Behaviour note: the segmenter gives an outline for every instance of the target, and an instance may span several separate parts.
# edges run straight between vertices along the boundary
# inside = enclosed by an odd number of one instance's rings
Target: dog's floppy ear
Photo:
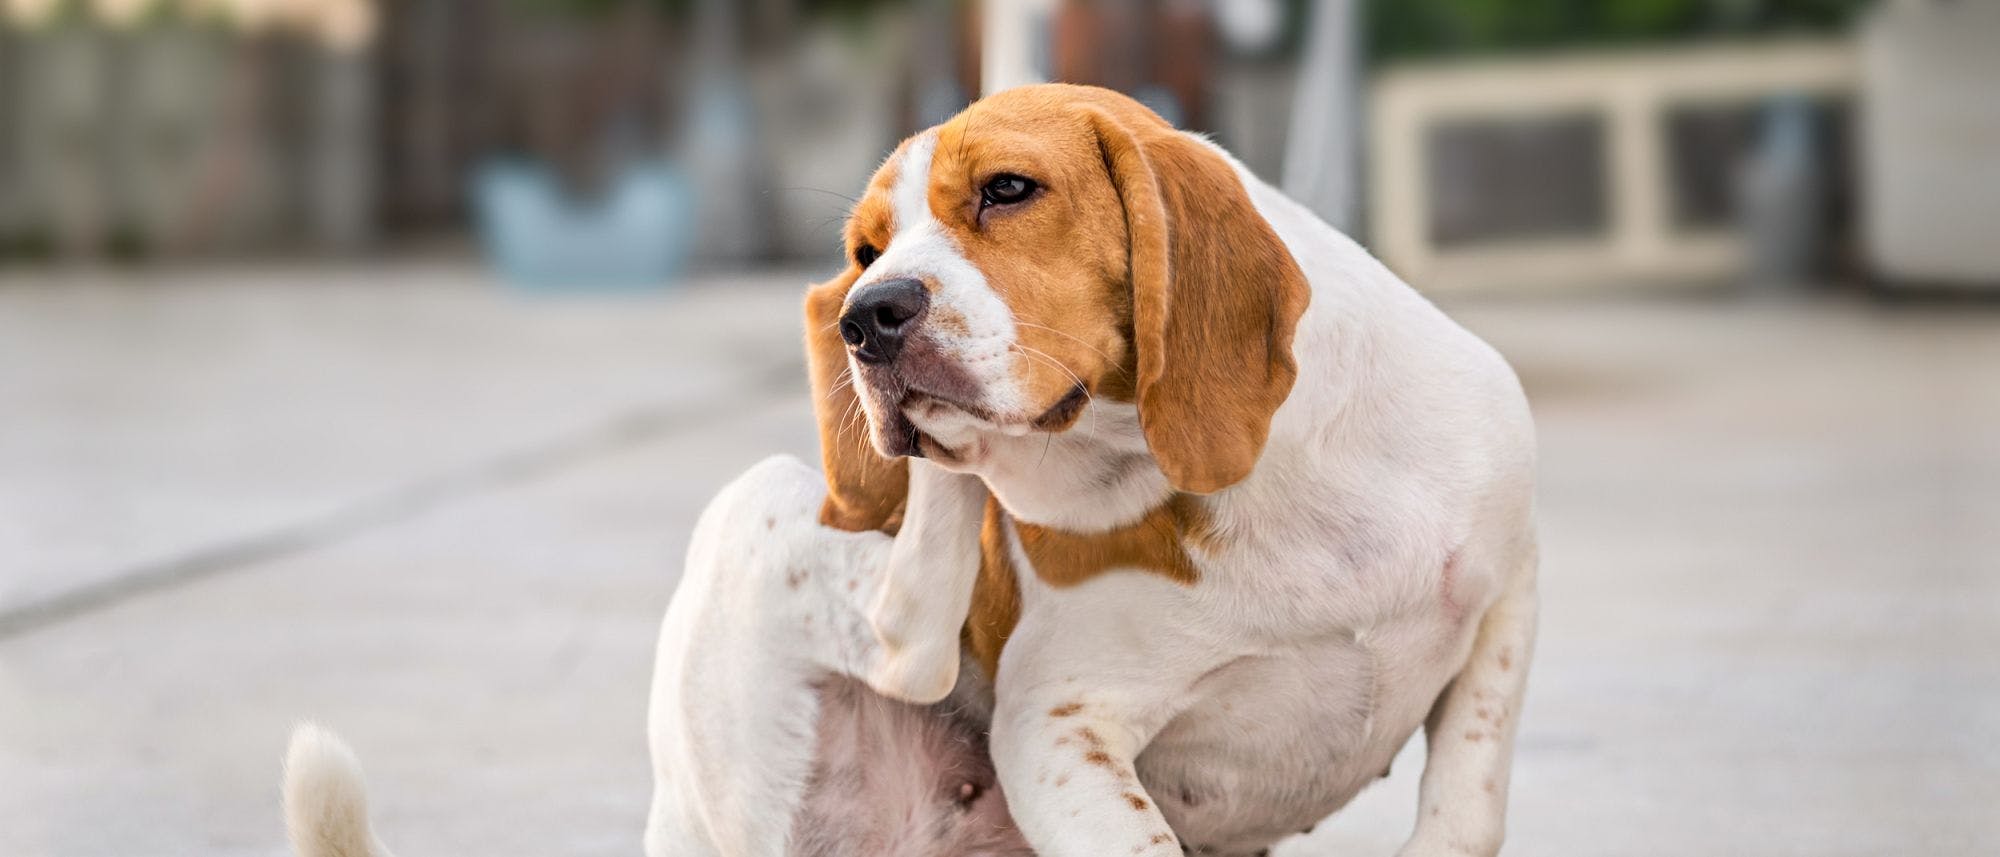
[[[1102,101],[1088,109],[1107,169],[1123,205],[1129,246],[1137,400],[1143,433],[1164,474],[1177,490],[1212,493],[1246,478],[1262,452],[1273,414],[1288,395],[1297,372],[1291,349],[1294,329],[1310,295],[1302,270],[1267,221],[1257,212],[1238,174],[1221,155],[1134,102],[1121,98]]]
[[[846,294],[859,274],[851,269],[832,280],[809,288],[805,301],[805,344],[824,469],[829,489],[820,514],[821,524],[848,531],[883,530],[893,533],[899,526],[908,489],[907,464],[903,459],[885,459],[869,445],[867,427],[849,372],[845,346],[836,327]]]

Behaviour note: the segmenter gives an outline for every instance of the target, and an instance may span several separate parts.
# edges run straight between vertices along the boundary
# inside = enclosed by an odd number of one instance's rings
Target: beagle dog
[[[1502,841],[1510,760],[1535,633],[1534,439],[1524,394],[1506,362],[1341,235],[1200,137],[1176,130],[1132,99],[1090,86],[1044,85],[1007,90],[902,143],[876,173],[846,225],[847,268],[806,294],[806,337],[824,474],[784,457],[757,465],[721,492],[702,517],[661,636],[649,728],[657,786],[645,836],[648,855],[1251,855],[1318,823],[1379,776],[1421,724],[1429,747],[1408,857],[1495,854]],[[295,845],[310,856],[374,854],[352,756],[321,733],[304,730],[288,763],[287,804]]]
[[[1005,91],[902,143],[875,175],[846,225],[847,270],[808,294],[808,337],[829,493],[820,520],[835,529],[879,529],[901,508],[909,523],[979,530],[979,562],[950,551],[928,556],[920,598],[939,610],[970,604],[960,633],[973,685],[989,687],[991,757],[1012,818],[1036,853],[1050,857],[1257,853],[1327,817],[1380,775],[1421,724],[1428,746],[1416,824],[1402,855],[1493,855],[1502,843],[1510,763],[1535,632],[1537,551],[1533,520],[1534,438],[1526,397],[1508,364],[1360,248],[1201,137],[1175,129],[1132,99],[1098,88],[1048,84]],[[929,508],[942,472],[975,475],[991,496],[975,522],[963,503]],[[930,638],[926,664],[901,668],[926,680],[959,662]],[[933,699],[943,680],[872,686],[903,699]],[[745,530],[740,546],[769,535]]]

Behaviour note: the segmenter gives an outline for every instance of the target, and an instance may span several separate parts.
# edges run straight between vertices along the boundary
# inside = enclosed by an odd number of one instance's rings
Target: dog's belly
[[[1286,653],[1241,659],[1204,678],[1197,688],[1202,698],[1163,729],[1136,761],[1140,778],[1186,846],[1198,854],[1250,854],[1315,825],[1384,773],[1459,667],[1442,641],[1455,636],[1440,622],[1418,618],[1391,628],[1376,628],[1356,638],[1349,633]]]
[[[813,767],[794,821],[788,857],[1032,857],[1032,852],[1016,831],[988,760],[983,724],[973,722],[951,702],[923,707],[884,698],[852,678],[829,679],[818,689],[819,713]]]

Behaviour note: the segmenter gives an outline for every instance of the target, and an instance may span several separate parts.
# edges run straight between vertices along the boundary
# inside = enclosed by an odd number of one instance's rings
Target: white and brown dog
[[[1250,174],[1224,152],[1108,90],[1051,84],[1006,91],[903,143],[879,171],[847,224],[851,266],[807,295],[807,344],[819,407],[825,477],[793,460],[766,461],[725,489],[703,516],[662,635],[650,724],[657,788],[646,838],[649,855],[993,854],[1108,855],[1252,854],[1320,821],[1380,775],[1421,723],[1429,745],[1416,828],[1403,855],[1494,854],[1502,840],[1509,769],[1536,620],[1532,429],[1523,393],[1507,364],[1350,241]],[[289,800],[296,840],[304,845],[371,842],[345,755],[307,732],[294,747]]]

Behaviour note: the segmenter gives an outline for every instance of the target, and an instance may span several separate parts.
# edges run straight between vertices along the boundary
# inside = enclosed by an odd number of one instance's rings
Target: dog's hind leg
[[[681,583],[663,623],[654,678],[650,727],[657,788],[647,846],[653,855],[782,854],[811,769],[821,700],[815,689],[837,675],[857,678],[885,696],[934,703],[952,691],[960,662],[959,639],[978,569],[978,530],[987,494],[976,478],[953,475],[926,465],[911,468],[909,509],[898,536],[832,529],[817,520],[827,487],[819,473],[794,459],[779,456],[755,466],[716,495],[695,529]]]
[[[1439,697],[1425,724],[1428,754],[1421,780],[1417,823],[1411,838],[1398,853],[1400,857],[1490,857],[1498,852],[1504,837],[1506,805],[1513,750],[1536,633],[1536,550],[1530,545],[1507,581],[1504,592],[1482,617],[1467,665]]]

